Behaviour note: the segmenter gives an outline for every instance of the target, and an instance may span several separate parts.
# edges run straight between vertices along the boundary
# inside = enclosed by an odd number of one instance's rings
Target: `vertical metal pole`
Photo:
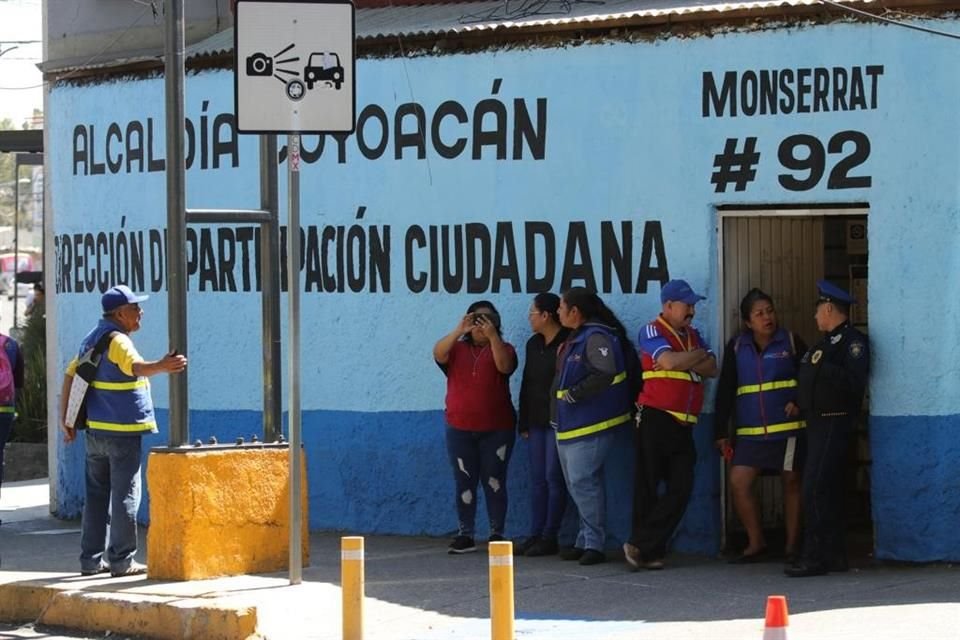
[[[187,353],[186,247],[185,182],[184,117],[184,0],[166,0],[165,45],[166,158],[167,197],[167,270],[169,347],[181,353]],[[174,447],[183,445],[188,441],[189,431],[187,407],[187,372],[169,378],[169,446]]]
[[[287,258],[289,321],[289,396],[290,510],[289,580],[291,584],[300,584],[302,576],[301,525],[302,516],[300,501],[301,483],[300,478],[301,460],[300,455],[301,437],[300,384],[300,306],[299,283],[300,255],[299,187],[300,135],[289,134],[287,142],[288,192]]]
[[[261,225],[260,248],[260,262],[262,305],[263,381],[264,389],[263,408],[264,442],[275,442],[281,432],[281,401],[282,397],[281,360],[279,258],[279,221],[277,136],[273,135],[260,135],[260,209],[271,212],[270,224]]]
[[[19,230],[20,208],[19,179],[19,156],[15,156],[14,189],[14,253],[13,276],[12,283],[14,300],[13,309],[13,322],[12,327],[17,327],[17,274],[19,270]]]

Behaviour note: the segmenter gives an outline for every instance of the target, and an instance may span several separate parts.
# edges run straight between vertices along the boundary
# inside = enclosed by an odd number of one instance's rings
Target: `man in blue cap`
[[[815,317],[819,329],[824,332],[823,338],[805,353],[801,361],[798,374],[798,402],[807,424],[807,459],[803,478],[802,497],[805,522],[803,553],[798,563],[785,569],[786,576],[797,577],[823,575],[830,571],[846,571],[847,567],[844,537],[843,497],[844,493],[843,466],[850,443],[854,422],[861,410],[869,373],[869,347],[867,337],[849,324],[850,307],[855,301],[849,293],[826,280],[817,282],[819,293]]]
[[[662,310],[659,316],[640,330],[639,339],[644,385],[637,399],[639,410],[637,415],[638,437],[634,491],[634,508],[631,537],[623,546],[626,562],[634,569],[662,569],[668,542],[686,509],[693,487],[696,452],[692,432],[704,403],[703,377],[716,377],[718,369],[715,355],[691,323],[695,315],[695,305],[706,297],[697,294],[685,280],[670,280],[661,289]],[[665,484],[665,493],[659,494],[660,482]]]
[[[127,285],[118,285],[107,290],[101,297],[103,316],[96,327],[82,340],[78,356],[68,364],[61,393],[61,427],[67,444],[76,439],[76,429],[87,429],[86,446],[85,499],[82,518],[80,565],[82,576],[110,572],[114,577],[146,573],[146,566],[134,560],[138,545],[136,520],[140,502],[141,445],[142,435],[157,432],[148,377],[156,374],[182,372],[188,363],[185,357],[172,352],[155,361],[146,361],[138,352],[129,335],[140,328],[143,312],[140,306],[149,296],[136,296]],[[80,356],[91,351],[102,354],[96,367],[96,373],[86,393],[86,424],[68,424],[68,399]]]

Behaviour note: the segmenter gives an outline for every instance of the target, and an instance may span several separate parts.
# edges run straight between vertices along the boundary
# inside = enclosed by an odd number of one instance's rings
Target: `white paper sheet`
[[[89,386],[88,382],[78,375],[74,375],[72,382],[68,399],[68,404],[66,413],[65,424],[69,427],[74,428],[76,419],[84,397]]]

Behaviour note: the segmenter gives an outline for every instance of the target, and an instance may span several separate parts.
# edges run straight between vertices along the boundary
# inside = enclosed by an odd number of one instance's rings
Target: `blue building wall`
[[[431,361],[431,348],[474,299],[489,298],[501,309],[506,338],[521,348],[528,335],[525,310],[542,285],[556,291],[567,285],[594,284],[632,333],[657,313],[660,277],[684,277],[707,295],[695,321],[719,349],[717,207],[725,205],[815,205],[864,202],[869,205],[870,331],[874,357],[870,430],[877,557],[907,560],[960,559],[960,540],[951,534],[959,514],[956,367],[960,335],[938,320],[957,316],[958,137],[956,51],[950,40],[881,25],[841,23],[661,40],[358,62],[358,133],[345,139],[305,137],[301,216],[307,248],[303,274],[303,433],[308,455],[311,527],[367,532],[443,534],[454,530],[453,485],[442,444],[444,377]],[[152,294],[137,344],[148,358],[168,348],[161,242],[165,215],[165,179],[155,160],[163,157],[163,81],[151,79],[54,88],[50,103],[50,162],[57,272],[58,355],[64,364],[98,315],[98,291],[120,280]],[[260,432],[260,322],[252,228],[194,229],[188,255],[192,265],[188,295],[191,438]],[[232,74],[221,70],[188,76],[186,105],[195,151],[187,178],[188,208],[257,206],[257,138],[243,135],[231,148]],[[699,457],[694,497],[676,536],[676,548],[710,554],[719,544],[718,469],[709,411],[696,429]],[[490,255],[461,246],[468,278],[431,290],[430,227],[489,237]],[[609,473],[611,531],[616,542],[628,534],[632,468],[626,431]],[[63,516],[78,514],[82,495],[82,443],[60,450],[58,509]],[[528,527],[525,444],[519,444],[511,465],[508,535],[523,535]],[[713,181],[716,157],[730,143],[740,152],[754,139],[755,174],[722,186]],[[337,236],[365,247],[346,279],[337,273]],[[755,100],[775,71],[777,113],[760,113]],[[626,286],[603,270],[622,253],[630,256]],[[167,405],[167,380],[153,379],[156,404]],[[910,312],[937,315],[936,330]],[[390,250],[369,258],[373,240]],[[425,120],[419,128],[412,103],[423,107]],[[325,229],[335,237],[323,254]],[[165,431],[144,445],[166,443]]]

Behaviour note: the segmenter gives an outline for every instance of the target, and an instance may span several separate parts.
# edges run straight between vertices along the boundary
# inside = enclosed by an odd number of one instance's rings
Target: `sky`
[[[20,128],[24,120],[31,116],[34,108],[42,109],[42,75],[36,66],[42,60],[42,0],[0,0],[0,119],[11,118],[16,128]],[[15,41],[37,41],[29,44],[14,44]]]

